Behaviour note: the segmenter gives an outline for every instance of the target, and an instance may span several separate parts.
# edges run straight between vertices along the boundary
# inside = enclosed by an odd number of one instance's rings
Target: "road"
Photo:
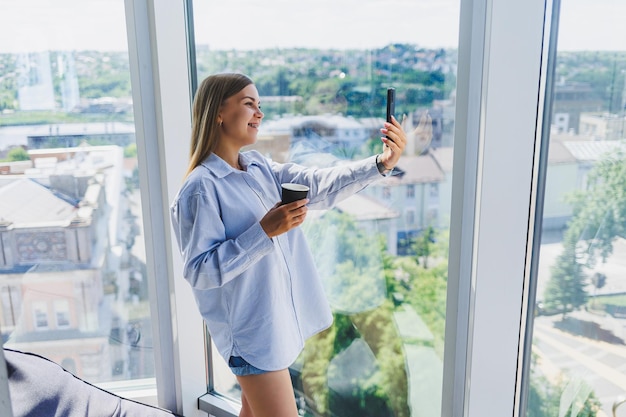
[[[537,317],[534,324],[533,349],[541,358],[540,369],[550,379],[554,381],[563,373],[569,375],[565,382],[585,381],[589,384],[602,404],[602,413],[597,417],[612,416],[611,406],[619,396],[626,396],[626,345],[608,343],[570,334],[553,327],[553,322],[560,319],[560,315],[552,317]],[[591,295],[626,293],[626,239],[615,239],[613,252],[604,263],[599,259],[592,271],[586,271],[588,276],[596,272],[604,273],[607,278],[606,285],[601,289],[596,291],[591,285],[587,288]],[[541,300],[550,277],[550,269],[562,251],[562,244],[557,240],[543,242],[540,251],[537,287],[537,300]],[[626,320],[606,316],[602,318],[580,311],[569,315],[579,315],[581,320],[597,322],[603,329],[608,329],[617,337],[626,340]],[[626,417],[626,404],[618,409],[618,417]]]
[[[605,416],[612,416],[611,409],[614,401],[619,397],[626,395],[626,345],[608,343],[570,334],[553,327],[552,323],[561,317],[539,317],[535,319],[533,351],[539,355],[539,369],[549,380],[556,381],[562,371],[568,375],[566,381],[574,383],[578,381],[584,381],[589,384],[602,404],[602,410]],[[622,416],[626,416],[626,404],[618,409]],[[602,417],[602,413],[597,416]]]

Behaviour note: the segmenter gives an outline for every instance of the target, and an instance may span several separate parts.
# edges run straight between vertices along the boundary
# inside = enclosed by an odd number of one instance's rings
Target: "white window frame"
[[[191,92],[186,21],[187,1],[155,0],[125,0],[130,63],[143,216],[146,244],[147,271],[154,340],[154,354],[158,405],[188,417],[207,416],[198,407],[198,398],[207,391],[205,343],[202,320],[196,307],[190,287],[181,276],[182,262],[174,241],[169,218],[169,206],[182,182],[188,157],[191,114]]]
[[[520,393],[525,390],[524,381],[518,380],[524,342],[529,268],[534,230],[535,202],[533,196],[538,182],[536,158],[540,135],[542,98],[545,80],[543,69],[544,24],[549,2],[542,0],[511,2],[507,0],[461,0],[461,15],[452,201],[444,374],[443,416],[519,416]]]
[[[413,200],[416,198],[416,184],[407,184],[406,189],[406,199]]]
[[[69,329],[72,325],[72,321],[71,319],[69,301],[66,299],[59,299],[53,301],[53,308],[54,312],[55,324],[57,329]],[[64,318],[67,323],[65,324],[61,322],[60,318]]]
[[[10,399],[10,395],[8,383],[8,374],[4,354],[4,350],[0,348],[0,415],[8,417],[13,417],[13,413]]]
[[[48,304],[44,301],[34,301],[31,305],[32,316],[34,329],[36,331],[42,331],[50,329],[50,320],[48,308]],[[45,325],[39,325],[39,313],[45,316]]]
[[[9,284],[0,288],[0,303],[2,303],[4,320],[4,323],[0,323],[6,328],[11,328],[15,327],[22,308],[22,300],[20,287],[10,284]],[[10,319],[11,324],[8,323]]]

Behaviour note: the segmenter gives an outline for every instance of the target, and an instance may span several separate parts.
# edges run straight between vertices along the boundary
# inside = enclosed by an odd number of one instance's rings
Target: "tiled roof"
[[[575,163],[576,159],[574,156],[564,144],[562,140],[551,140],[549,144],[548,160],[550,164]]]
[[[402,175],[393,175],[382,181],[392,184],[404,184],[427,183],[440,182],[444,181],[446,176],[444,172],[433,156],[428,154],[417,156],[402,156],[399,161],[397,168],[401,171]]]
[[[61,222],[69,222],[75,215],[77,208],[59,197],[45,187],[30,179],[20,178],[0,188],[0,219],[21,225],[28,224],[47,224]]]
[[[562,143],[572,154],[578,161],[596,161],[607,155],[608,155],[618,150],[626,151],[626,146],[624,143],[617,141],[567,141]]]
[[[443,147],[431,149],[429,151],[438,163],[441,168],[444,172],[452,172],[453,166],[453,149],[452,145],[447,147]]]
[[[564,143],[563,138],[552,135],[549,147],[549,162],[557,164],[562,163],[573,163],[577,160]],[[452,172],[453,166],[453,147],[442,147],[440,148],[432,149],[429,151],[444,172]]]
[[[336,207],[342,212],[350,214],[357,220],[375,220],[395,218],[399,216],[399,213],[380,203],[375,199],[363,194],[355,194],[350,197],[336,204]]]

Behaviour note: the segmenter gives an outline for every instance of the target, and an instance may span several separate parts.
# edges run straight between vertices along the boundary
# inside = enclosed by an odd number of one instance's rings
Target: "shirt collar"
[[[222,178],[234,172],[239,172],[238,170],[232,167],[216,154],[211,153],[201,164],[212,172],[217,178]],[[257,162],[245,153],[239,153],[239,161],[243,168],[247,171],[251,165],[257,165]]]

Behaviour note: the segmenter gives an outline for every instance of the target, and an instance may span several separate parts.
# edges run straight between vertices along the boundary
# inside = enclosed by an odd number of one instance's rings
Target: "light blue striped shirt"
[[[293,363],[301,351],[307,338],[332,325],[332,315],[311,254],[301,228],[295,228],[270,240],[260,225],[260,220],[280,199],[280,183],[292,182],[310,186],[308,209],[326,209],[382,177],[376,168],[375,156],[329,168],[308,168],[291,163],[281,164],[268,160],[256,151],[240,152],[241,171],[234,169],[215,154],[211,155],[188,176],[171,206],[171,219],[184,263],[183,275],[191,285],[200,311],[217,348],[226,361],[232,356],[240,356],[255,367],[269,371],[284,369]]]

